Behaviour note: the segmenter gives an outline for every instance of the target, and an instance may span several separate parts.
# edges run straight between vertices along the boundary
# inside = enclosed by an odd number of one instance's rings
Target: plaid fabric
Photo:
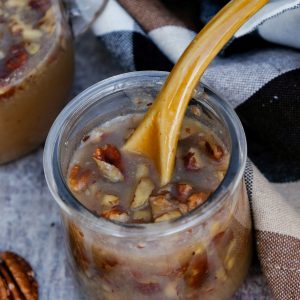
[[[232,104],[242,121],[247,135],[250,159],[245,174],[245,178],[252,207],[258,256],[264,273],[276,299],[300,299],[300,209],[296,210],[297,203],[289,203],[288,199],[297,198],[295,193],[300,190],[300,52],[296,49],[300,49],[300,1],[284,0],[274,0],[269,3],[240,29],[218,58],[209,67],[202,80]],[[227,1],[213,0],[208,1],[152,0],[109,0],[101,14],[93,25],[93,31],[107,46],[121,64],[128,70],[142,70],[146,69],[169,70],[193,38],[195,34]],[[284,197],[276,191],[283,187],[289,190],[289,184],[295,192]]]

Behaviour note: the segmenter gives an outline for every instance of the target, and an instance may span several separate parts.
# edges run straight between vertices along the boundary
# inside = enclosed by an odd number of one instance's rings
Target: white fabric
[[[127,13],[119,4],[116,0],[109,0],[104,10],[94,23],[92,27],[95,34],[99,36],[102,35],[117,31],[131,31],[129,32],[137,31],[141,33],[143,32],[137,25],[133,18],[127,14]]]
[[[265,39],[271,42],[289,46],[291,47],[300,48],[300,7],[299,9],[295,9],[287,11],[284,13],[279,15],[275,18],[269,20],[260,26],[258,30],[260,35]]]
[[[195,36],[195,32],[186,28],[179,26],[164,26],[153,30],[148,33],[150,37],[153,41],[168,58],[174,63],[175,63]]]
[[[275,0],[271,1],[266,5],[258,12],[247,22],[243,25],[235,35],[236,38],[240,37],[249,33],[256,29],[257,27],[265,22],[271,18],[277,17],[280,14],[282,14],[291,9],[296,7],[300,5],[300,1],[298,0]],[[299,21],[299,26],[300,24],[300,19]],[[273,29],[278,29],[277,27]],[[279,25],[278,21],[277,24]]]

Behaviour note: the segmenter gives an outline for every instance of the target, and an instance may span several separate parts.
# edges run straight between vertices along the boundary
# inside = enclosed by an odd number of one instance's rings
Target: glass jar
[[[60,0],[26,0],[22,1],[6,0],[0,2],[0,33],[1,37],[0,56],[0,163],[4,163],[17,158],[36,148],[44,140],[53,121],[66,102],[72,85],[74,69],[74,63],[72,39],[68,22],[68,18]],[[68,10],[73,12],[72,16],[74,20],[75,3],[72,7],[68,5]],[[86,17],[84,24],[88,23],[92,17],[90,12]],[[89,6],[85,5],[87,12]]]
[[[229,299],[240,285],[247,273],[251,258],[252,247],[251,230],[251,222],[248,199],[243,179],[246,157],[246,143],[243,130],[238,118],[230,106],[201,83],[198,87],[191,102],[203,110],[200,115],[193,115],[191,110],[187,109],[187,115],[197,119],[210,127],[227,146],[231,155],[228,172],[219,187],[202,206],[176,220],[157,224],[117,224],[96,216],[80,204],[67,187],[66,178],[69,162],[82,137],[95,127],[117,116],[146,111],[148,103],[154,99],[166,79],[167,73],[154,71],[128,73],[110,78],[94,85],[79,95],[64,109],[55,122],[50,132],[46,143],[44,157],[44,168],[47,181],[51,192],[61,209],[68,259],[73,272],[81,285],[82,289],[89,299],[115,300],[124,299],[139,300],[148,299],[163,300],[182,299],[186,300],[207,299]]]

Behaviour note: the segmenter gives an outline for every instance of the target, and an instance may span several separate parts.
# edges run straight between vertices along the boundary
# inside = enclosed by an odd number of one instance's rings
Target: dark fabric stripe
[[[286,182],[300,180],[300,81],[300,68],[286,73],[272,80],[237,108],[236,110],[243,124],[247,136],[249,156],[254,163],[271,182]]]
[[[119,31],[117,32],[113,32],[99,37],[99,38],[116,58],[123,68],[130,71],[137,70],[159,70],[168,71],[174,66],[171,62],[158,48],[148,37],[144,35],[137,32],[123,31]]]
[[[151,40],[142,35],[137,33],[133,33],[133,42],[134,46],[133,51],[134,55],[135,69],[138,70],[153,70],[170,71],[173,66],[173,64],[158,48]]]

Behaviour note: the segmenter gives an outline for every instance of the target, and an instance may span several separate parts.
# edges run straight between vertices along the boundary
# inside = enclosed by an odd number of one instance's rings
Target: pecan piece
[[[24,44],[16,44],[18,45],[14,45],[10,50],[10,54],[5,63],[5,67],[7,71],[8,74],[12,73],[14,71],[24,65],[25,63],[28,59],[28,55],[24,47]]]
[[[148,178],[142,178],[138,184],[135,193],[134,198],[131,204],[131,209],[138,209],[144,207],[147,203],[148,205],[148,200],[154,188],[154,185],[152,181]]]
[[[110,220],[119,222],[123,222],[123,223],[128,221],[129,220],[129,216],[127,212],[119,206],[116,206],[109,209],[105,210],[101,213],[101,216],[105,218]]]
[[[105,146],[101,147],[97,147],[93,155],[93,159],[94,158],[97,160],[103,161],[109,164],[113,165],[119,169],[121,169],[121,155],[119,151],[115,146],[110,144],[106,144]]]
[[[187,203],[189,210],[190,211],[194,209],[203,203],[208,199],[209,194],[204,192],[193,193],[187,200]]]
[[[183,201],[183,202],[189,197],[192,192],[193,189],[192,186],[186,183],[179,183],[176,185],[177,191],[177,197],[179,201]]]
[[[178,206],[178,208],[183,215],[188,213],[189,209],[188,211],[188,206],[187,205],[183,203],[179,203]]]
[[[200,152],[198,149],[194,148],[190,148],[188,152],[183,158],[184,165],[187,170],[192,171],[196,171],[204,167],[204,163],[202,159],[201,160]]]
[[[164,186],[163,186],[157,191],[157,195],[166,195],[167,200],[170,200],[171,198],[171,196],[174,192],[174,184],[170,183],[169,183]]]
[[[148,210],[141,210],[137,211],[134,211],[133,214],[133,222],[136,223],[147,223],[151,222],[152,218],[151,212]]]
[[[108,207],[108,208],[119,205],[119,198],[117,196],[108,194],[106,194],[102,197],[101,201],[101,205],[104,207]]]
[[[116,267],[119,263],[116,257],[111,253],[107,251],[106,251],[97,245],[92,245],[92,256],[96,271],[100,273],[101,277],[110,272]]]
[[[177,210],[170,211],[160,216],[155,219],[155,223],[167,221],[170,221],[178,218],[182,215],[180,211],[181,210],[175,209]]]
[[[67,233],[70,244],[70,250],[78,268],[82,271],[87,271],[89,263],[87,252],[85,244],[85,239],[84,234],[76,224],[72,222],[69,222],[68,227],[68,231]]]
[[[160,195],[151,197],[150,198],[149,202],[151,207],[153,218],[155,219],[166,213],[176,209],[176,207],[172,202],[167,199],[168,195]]]
[[[6,297],[0,299],[19,299],[34,300],[38,299],[38,285],[36,280],[34,276],[34,272],[28,262],[23,258],[16,254],[12,252],[2,252],[0,255],[0,294],[4,294],[3,288],[7,287],[6,290]]]
[[[112,145],[108,144],[103,147],[97,147],[93,155],[93,159],[97,164],[101,174],[105,178],[114,183],[119,182],[124,180],[124,177],[121,171],[121,155],[117,148]]]
[[[185,273],[184,277],[187,284],[189,286],[193,288],[199,288],[201,284],[205,278],[208,272],[208,264],[206,251],[201,247],[193,251],[193,255],[188,267]]]
[[[224,151],[222,147],[214,142],[215,141],[210,140],[208,141],[206,141],[205,144],[206,151],[210,158],[212,158],[214,160],[219,161],[223,158],[224,154]]]
[[[80,166],[78,165],[74,165],[71,169],[69,174],[68,181],[69,187],[76,192],[78,192],[86,190],[88,186],[88,184],[92,174],[90,170],[82,170]]]

